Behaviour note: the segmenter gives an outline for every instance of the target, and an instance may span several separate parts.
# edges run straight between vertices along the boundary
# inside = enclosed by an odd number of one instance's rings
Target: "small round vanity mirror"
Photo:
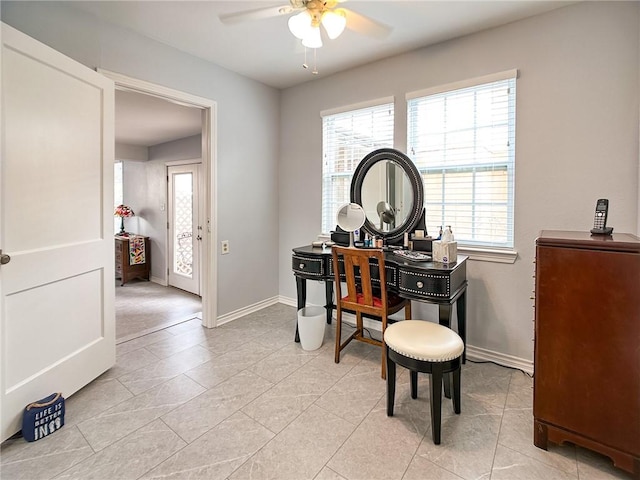
[[[351,201],[362,206],[366,215],[366,221],[362,228],[372,236],[380,236],[391,242],[397,241],[403,237],[405,232],[410,232],[415,228],[423,211],[424,198],[422,180],[419,172],[411,160],[403,153],[395,149],[383,148],[366,155],[355,170],[351,185]]]
[[[364,210],[359,204],[353,203],[342,205],[337,211],[336,220],[338,226],[342,229],[350,233],[350,246],[354,247],[354,236],[353,232],[361,228],[365,222],[366,218]]]

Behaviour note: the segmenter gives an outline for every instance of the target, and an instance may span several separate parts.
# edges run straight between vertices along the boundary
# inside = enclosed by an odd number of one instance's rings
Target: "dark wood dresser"
[[[615,233],[611,236],[595,236],[581,232],[542,231],[536,242],[535,313],[534,444],[546,450],[548,441],[558,444],[567,441],[601,453],[611,458],[616,466],[640,478],[640,238],[633,235]]]
[[[121,279],[121,286],[132,279],[137,278],[148,280],[150,279],[150,266],[151,254],[149,242],[149,237],[145,237],[145,263],[133,265],[130,264],[129,251],[129,239],[126,237],[115,236],[115,277]]]

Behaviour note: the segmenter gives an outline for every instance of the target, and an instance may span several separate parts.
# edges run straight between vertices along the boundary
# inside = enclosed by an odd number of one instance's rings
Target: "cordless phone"
[[[611,235],[613,231],[613,227],[607,227],[606,225],[608,213],[608,209],[609,203],[608,199],[598,199],[596,205],[594,217],[594,226],[591,230],[591,234],[607,235]]]

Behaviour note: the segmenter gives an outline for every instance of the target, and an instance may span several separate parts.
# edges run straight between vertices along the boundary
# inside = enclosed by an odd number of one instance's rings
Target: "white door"
[[[30,403],[57,391],[68,397],[115,364],[113,197],[113,166],[114,144],[113,127],[114,89],[112,81],[14,29],[1,24],[2,46],[2,155],[0,161],[0,214],[0,248],[11,260],[0,267],[0,305],[1,317],[0,368],[1,441],[20,430],[22,409]]]
[[[200,278],[199,269],[200,247],[203,233],[199,218],[199,164],[192,164],[168,167],[169,228],[169,285],[200,296]]]

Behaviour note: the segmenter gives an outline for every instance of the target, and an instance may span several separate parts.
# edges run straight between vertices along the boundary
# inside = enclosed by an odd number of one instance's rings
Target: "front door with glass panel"
[[[169,273],[168,284],[200,296],[199,253],[202,235],[201,225],[199,221],[199,164],[175,166],[168,166],[169,227]]]

